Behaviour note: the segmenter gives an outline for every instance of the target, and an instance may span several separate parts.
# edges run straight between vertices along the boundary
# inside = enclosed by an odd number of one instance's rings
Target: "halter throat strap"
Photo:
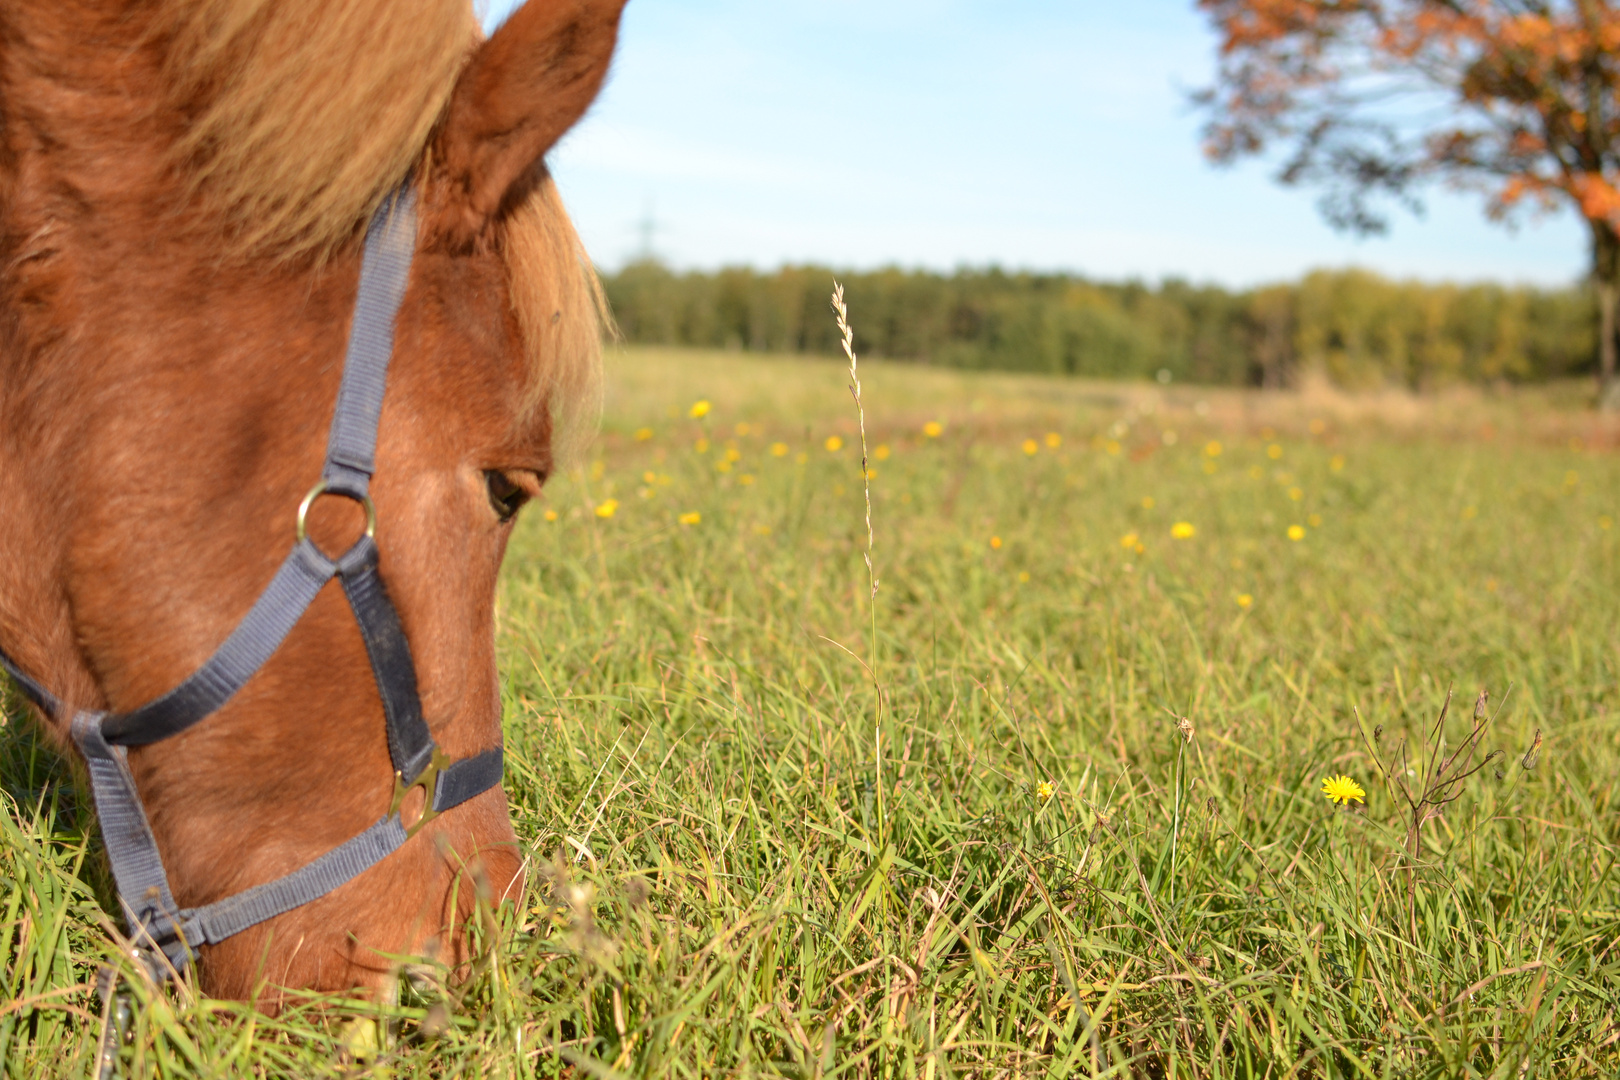
[[[450,761],[435,745],[422,713],[413,658],[402,624],[380,576],[369,485],[375,471],[377,435],[397,315],[406,287],[417,232],[416,193],[407,181],[379,207],[368,225],[355,310],[321,477],[299,508],[296,541],[277,572],[241,621],[202,666],[166,694],[134,710],[122,713],[72,709],[0,651],[0,664],[36,706],[59,721],[71,716],[71,735],[85,757],[106,848],[133,941],[152,972],[160,976],[185,968],[199,945],[216,942],[325,895],[385,859],[431,818],[501,783],[503,760],[500,746],[463,760]],[[216,712],[270,659],[325,585],[337,577],[358,624],[383,705],[388,750],[395,770],[394,794],[388,814],[358,835],[294,872],[203,907],[181,910],[173,898],[159,852],[129,768],[126,748],[152,744],[182,732]],[[304,518],[314,500],[325,494],[359,501],[367,511],[367,531],[349,550],[334,560],[304,535]],[[419,785],[427,794],[421,816],[409,827],[399,817],[403,796]]]

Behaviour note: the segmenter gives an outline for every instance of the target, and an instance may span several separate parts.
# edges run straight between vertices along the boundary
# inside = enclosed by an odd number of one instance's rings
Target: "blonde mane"
[[[153,35],[165,45],[167,106],[187,119],[171,163],[188,184],[189,211],[216,226],[223,257],[321,261],[352,239],[385,195],[424,157],[429,136],[442,115],[463,66],[483,36],[469,0],[159,0]],[[560,450],[576,442],[595,403],[605,311],[600,285],[549,176],[507,217],[501,239],[514,305],[535,374],[531,401],[549,405],[559,423]]]

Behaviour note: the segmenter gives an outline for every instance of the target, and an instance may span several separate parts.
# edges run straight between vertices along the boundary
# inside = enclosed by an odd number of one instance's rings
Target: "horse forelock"
[[[425,160],[425,147],[482,32],[467,0],[160,0],[151,31],[163,50],[167,106],[188,119],[171,152],[171,164],[186,186],[188,213],[201,217],[223,258],[279,260],[323,259],[355,238],[362,224],[391,189]],[[549,176],[506,213],[500,226],[512,300],[533,372],[529,402],[552,411],[557,443],[565,455],[590,427],[596,401],[605,306],[598,280]]]

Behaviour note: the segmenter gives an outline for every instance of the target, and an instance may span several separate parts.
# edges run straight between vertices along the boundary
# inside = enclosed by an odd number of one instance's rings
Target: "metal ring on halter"
[[[357,495],[339,488],[332,488],[324,477],[316,483],[304,498],[298,507],[295,532],[297,541],[301,542],[306,538],[307,532],[306,526],[308,512],[317,498],[327,493],[351,499],[362,504],[366,514],[365,538],[374,539],[377,520],[376,510],[373,502],[369,495]]]

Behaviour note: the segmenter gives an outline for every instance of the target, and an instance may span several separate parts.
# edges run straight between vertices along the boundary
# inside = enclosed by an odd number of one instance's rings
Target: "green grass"
[[[500,611],[511,799],[518,830],[534,852],[531,892],[470,984],[406,986],[399,1006],[315,1002],[268,1020],[245,1007],[136,988],[127,1075],[1018,1076],[1284,1077],[1614,1076],[1620,1069],[1620,879],[1616,879],[1620,572],[1620,462],[1572,390],[1429,401],[1261,396],[862,366],[874,478],[881,738],[865,659],[869,617],[853,404],[834,362],[638,350],[612,358],[606,421],[590,460],[523,515],[508,560]],[[97,1032],[89,980],[110,952],[97,841],[62,768],[12,718],[2,733],[0,1044],[8,1076],[85,1075]],[[1449,686],[1448,753],[1464,740],[1476,691],[1492,691],[1483,749],[1506,753],[1466,780],[1405,862],[1407,808],[1379,778],[1356,722],[1384,755],[1409,738],[1414,768]],[[1366,808],[1336,810],[1318,791],[1337,772],[1367,788]],[[340,1049],[365,1017],[384,1020],[383,1050],[357,1060]]]

